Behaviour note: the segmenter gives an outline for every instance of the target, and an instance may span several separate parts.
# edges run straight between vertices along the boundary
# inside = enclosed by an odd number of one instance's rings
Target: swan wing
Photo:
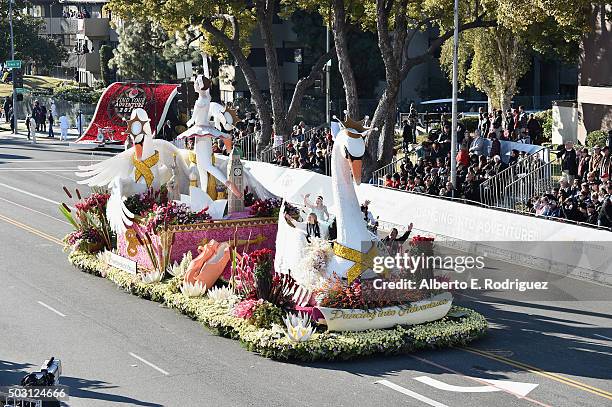
[[[79,171],[75,173],[77,176],[85,179],[77,181],[80,184],[84,184],[90,186],[109,186],[117,177],[124,178],[128,178],[133,168],[132,159],[134,152],[134,147],[129,149],[103,161],[87,166],[78,166]]]

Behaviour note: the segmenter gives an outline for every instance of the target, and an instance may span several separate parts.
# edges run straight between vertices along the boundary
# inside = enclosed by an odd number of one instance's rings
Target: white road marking
[[[0,183],[0,187],[4,187],[23,194],[39,199],[43,201],[57,205],[60,205],[60,202],[55,201],[36,194],[17,188],[3,183]]]
[[[485,381],[482,379],[475,377],[468,376],[458,371],[423,358],[413,355],[408,355],[412,358],[418,360],[422,362],[441,369],[452,373],[460,377],[480,383],[486,385],[490,384],[490,382]],[[513,392],[504,388],[502,388],[503,391],[543,407],[553,407],[549,405],[519,394]]]
[[[1,200],[14,205],[33,212],[49,218],[65,224],[68,225],[72,226],[70,223],[63,220],[50,215],[28,207],[4,198],[0,197],[0,201]]]
[[[489,392],[508,391],[523,398],[538,386],[538,384],[527,383],[504,380],[496,380],[480,378],[477,380],[489,383],[492,385],[476,386],[461,386],[451,385],[433,378],[426,376],[414,377],[415,380],[441,390],[454,392],[467,393],[482,393]]]
[[[170,374],[166,371],[160,368],[154,364],[135,354],[131,352],[129,352],[129,355],[142,362],[156,370],[165,375],[169,375]]]
[[[612,338],[602,335],[598,334],[592,334],[595,336],[609,340],[611,340],[612,342]]]
[[[5,198],[0,197],[0,201],[8,202],[9,203],[19,207],[38,214],[65,224],[68,225],[72,226],[71,224],[65,221],[40,211],[38,211],[35,209],[30,208],[24,205],[19,204],[16,202],[14,202]]]
[[[449,407],[442,403],[438,402],[420,394],[407,389],[403,387],[386,380],[381,380],[374,383],[377,384],[381,384],[387,387],[427,404],[434,407]]]
[[[78,180],[58,174],[54,174],[53,171],[42,171],[49,175],[54,177],[63,179],[76,183],[78,182]]]
[[[37,301],[40,305],[48,309],[62,317],[66,317],[66,315],[57,310],[41,301]]]

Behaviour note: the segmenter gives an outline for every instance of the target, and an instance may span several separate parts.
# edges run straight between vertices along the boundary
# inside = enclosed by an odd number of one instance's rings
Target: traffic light
[[[13,69],[12,74],[12,78],[14,83],[14,87],[17,88],[23,88],[24,86],[23,75],[23,71],[20,69]]]

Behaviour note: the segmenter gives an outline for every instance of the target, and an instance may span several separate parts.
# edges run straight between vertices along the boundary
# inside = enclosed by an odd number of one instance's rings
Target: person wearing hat
[[[607,188],[607,194],[601,206],[598,216],[597,225],[610,228],[612,227],[612,185],[608,181]]]
[[[586,218],[585,222],[593,225],[597,225],[598,221],[599,213],[597,212],[595,204],[592,202],[588,202],[586,205]]]
[[[573,183],[573,179],[577,176],[578,168],[578,162],[577,155],[572,142],[571,141],[567,141],[564,146],[561,147],[557,153],[557,157],[561,159],[562,169],[567,179],[570,183]]]
[[[606,145],[602,150],[603,156],[601,164],[599,168],[599,172],[601,178],[605,174],[610,174],[612,171],[612,158],[610,154],[610,148]]]
[[[589,172],[591,172],[599,170],[601,163],[603,159],[603,155],[601,153],[601,147],[597,145],[595,146],[594,146],[589,165]]]
[[[580,151],[580,154],[578,166],[577,177],[581,180],[582,180],[588,171],[589,167],[590,159],[589,152],[587,147],[583,147]]]

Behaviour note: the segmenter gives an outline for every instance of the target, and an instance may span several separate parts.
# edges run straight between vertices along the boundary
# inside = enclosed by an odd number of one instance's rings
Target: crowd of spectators
[[[528,115],[522,107],[506,111],[505,119],[500,110],[489,113],[480,108],[477,130],[470,135],[460,123],[457,130],[458,152],[457,157],[457,182],[455,188],[451,182],[451,124],[444,123],[440,132],[431,132],[428,139],[421,144],[420,157],[414,162],[406,157],[397,172],[385,174],[384,186],[414,192],[445,197],[466,199],[470,201],[481,202],[481,183],[510,168],[505,174],[518,178],[542,166],[544,162],[541,154],[530,154],[516,149],[511,150],[506,163],[501,157],[501,141],[511,141],[530,144],[542,142],[542,127],[533,114]],[[596,146],[590,151],[585,147],[577,154],[572,143],[566,143],[557,152],[563,172],[559,187],[524,202],[526,210],[536,215],[555,217],[612,228],[612,216],[610,178],[612,167],[609,147]],[[412,124],[404,121],[402,134],[405,153],[414,142]]]
[[[71,18],[82,19],[91,18],[91,15],[89,11],[85,8],[79,9],[69,8],[65,8],[62,12],[62,17],[65,18]]]
[[[577,153],[572,142],[568,142],[558,150],[557,155],[561,160],[561,166],[563,174],[558,186],[540,196],[533,197],[528,203],[529,210],[536,215],[560,218],[607,227],[612,227],[612,182],[609,177],[612,172],[612,159],[609,146],[596,146],[590,151],[585,147]]]
[[[286,149],[279,149],[275,152],[274,163],[278,165],[293,168],[307,169],[324,174],[329,174],[329,160],[333,145],[333,139],[329,128],[307,130],[303,122],[300,125],[294,126],[291,136],[291,141],[287,144]]]

